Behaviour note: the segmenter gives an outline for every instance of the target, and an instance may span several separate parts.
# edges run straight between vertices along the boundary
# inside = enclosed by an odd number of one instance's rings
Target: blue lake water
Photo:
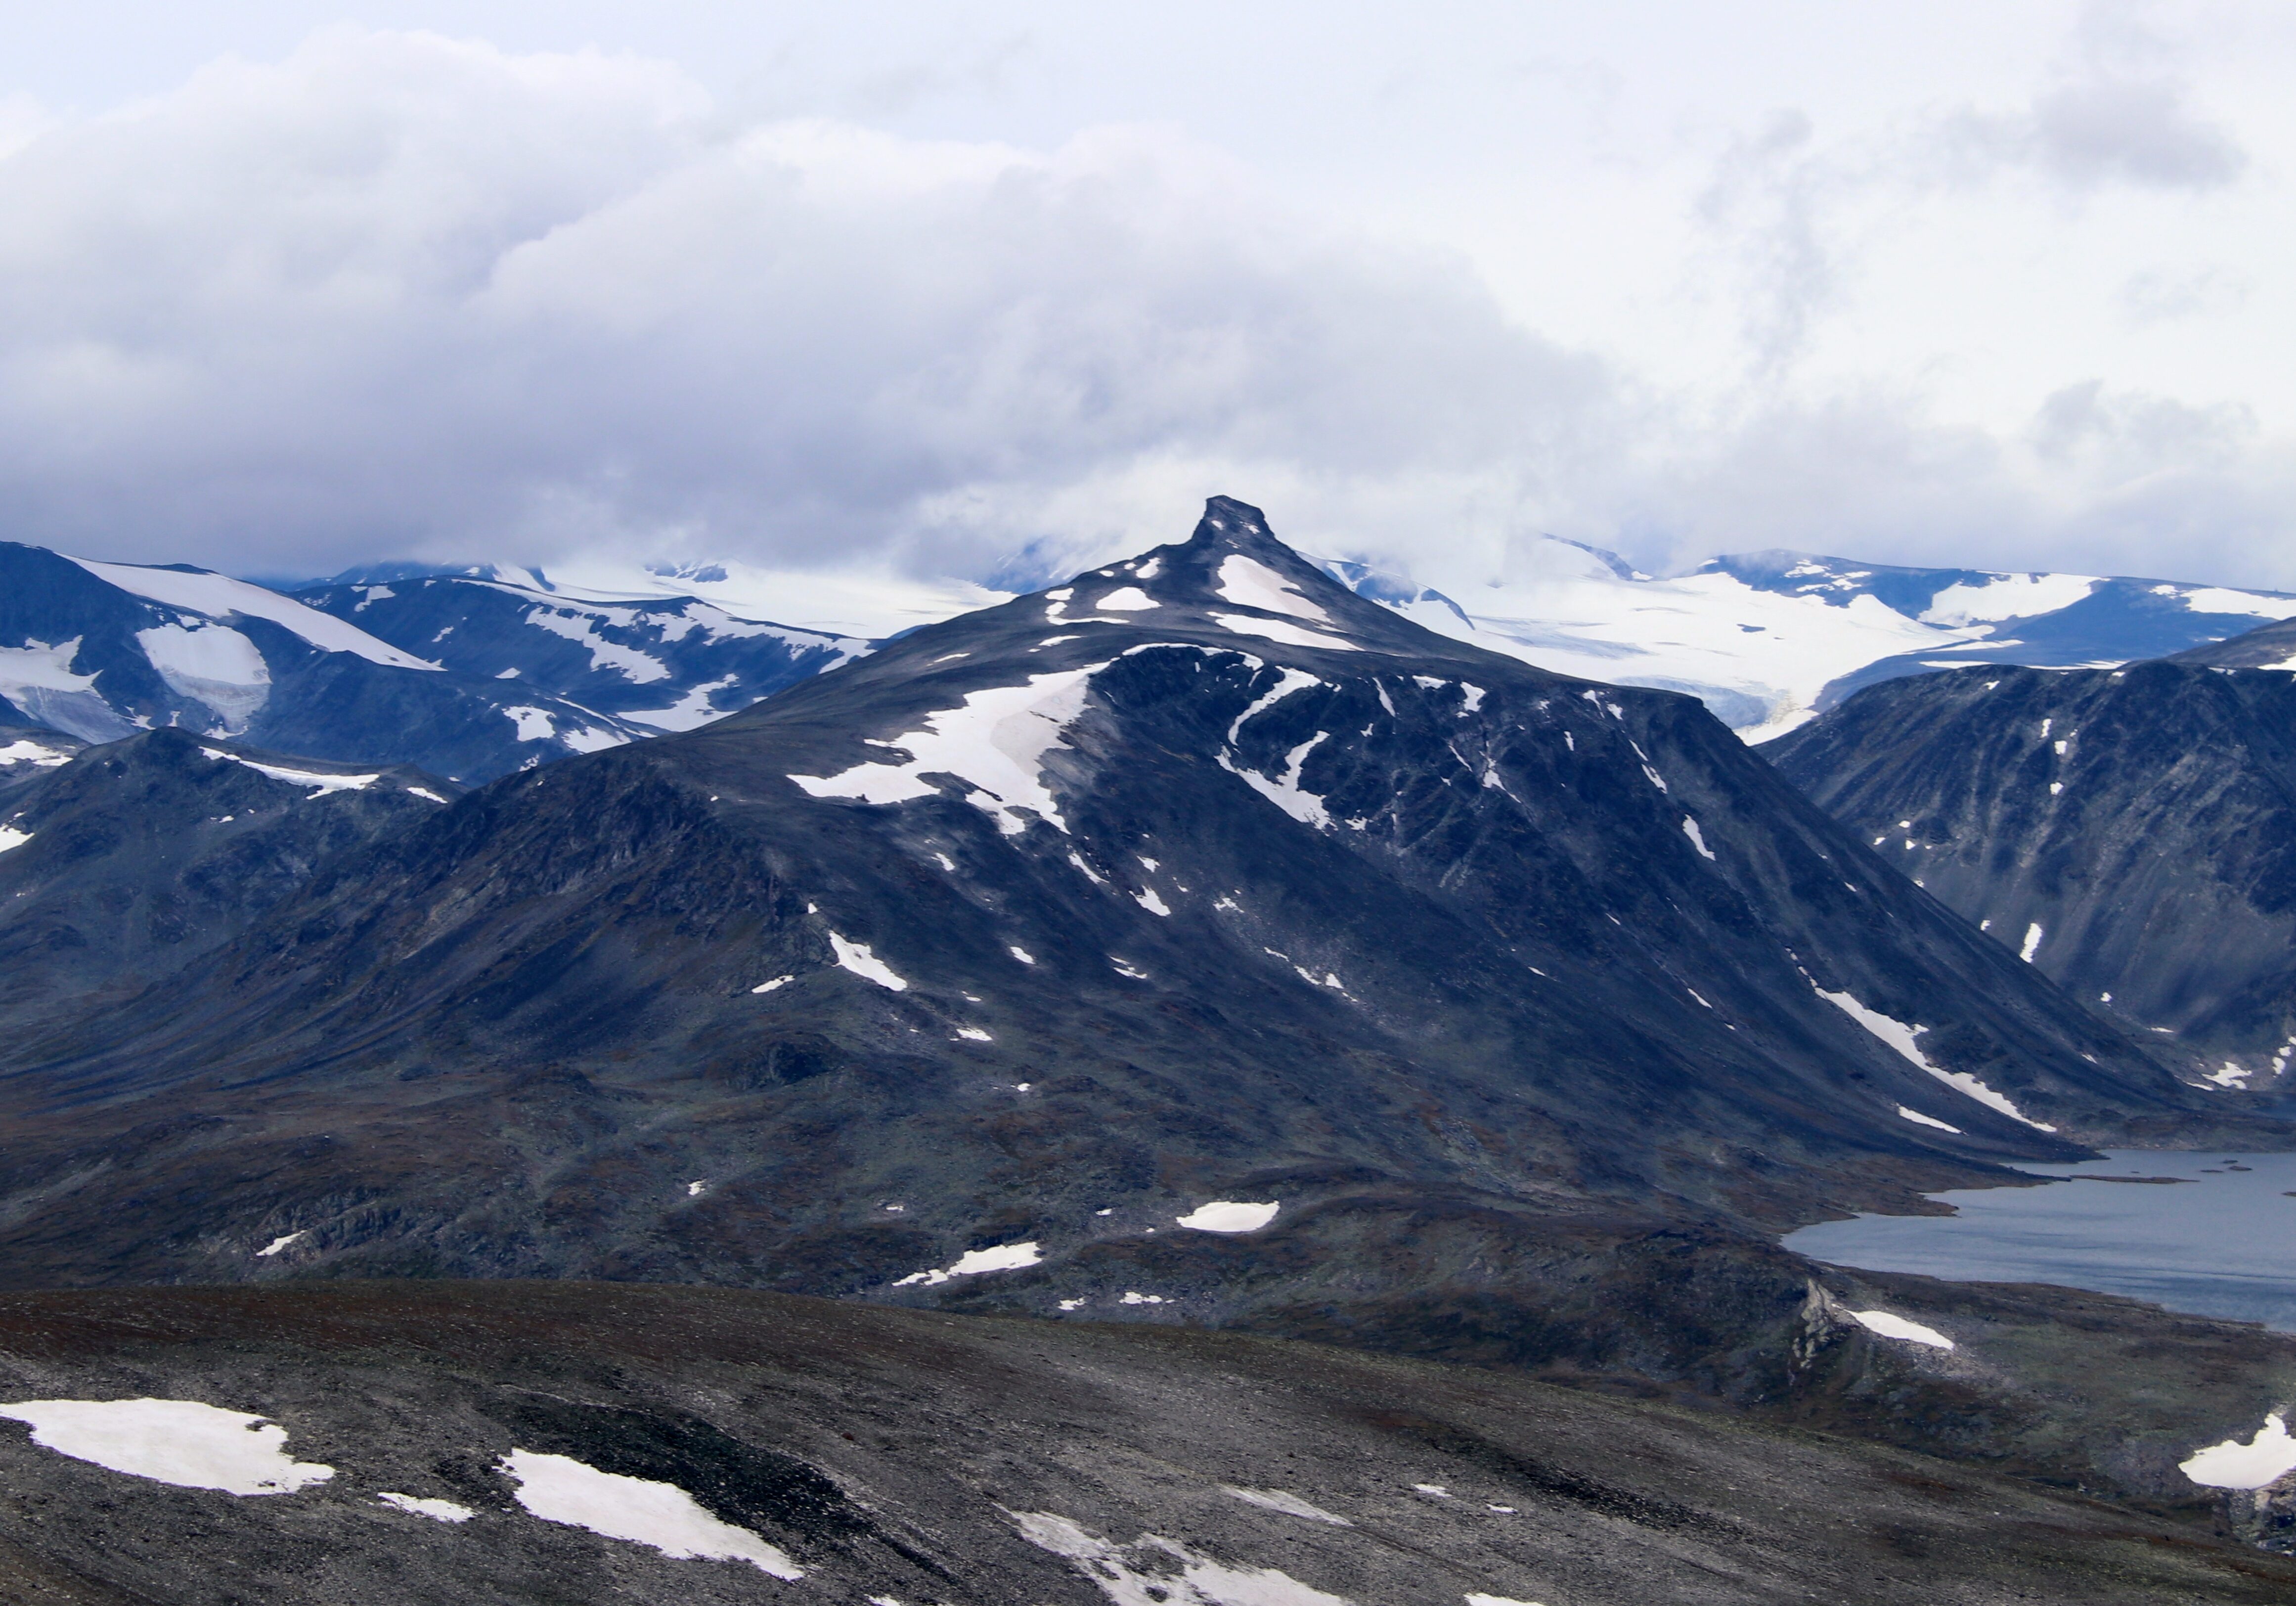
[[[2096,1162],[2019,1167],[2029,1174],[2059,1179],[2043,1186],[1949,1191],[1928,1196],[1957,1208],[1954,1217],[1867,1216],[1803,1228],[1783,1240],[1787,1247],[1821,1261],[1855,1268],[1916,1273],[1954,1281],[2044,1282],[2128,1296],[2191,1313],[2262,1322],[2279,1331],[2296,1332],[2296,1154],[2234,1155],[2115,1150]],[[2094,1180],[2110,1177],[2173,1177],[2174,1184]]]

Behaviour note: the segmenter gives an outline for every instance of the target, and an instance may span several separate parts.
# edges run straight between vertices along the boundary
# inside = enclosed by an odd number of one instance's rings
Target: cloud
[[[1219,155],[1165,127],[1098,128],[1050,150],[898,136],[843,121],[742,119],[666,63],[594,53],[521,55],[426,35],[334,30],[276,62],[217,61],[170,94],[79,121],[26,112],[0,172],[0,533],[96,555],[297,574],[397,555],[542,561],[603,546],[630,556],[836,564],[874,559],[938,574],[1047,572],[1177,536],[1208,492],[1249,496],[1309,548],[1416,567],[1439,582],[1501,562],[1509,540],[1542,529],[1659,561],[1769,545],[2011,565],[2189,528],[2211,507],[2257,539],[2278,495],[2272,445],[2231,415],[2112,391],[2062,394],[2023,436],[1933,421],[1916,386],[1782,381],[1844,282],[1828,210],[1868,176],[1787,113],[1738,143],[1710,184],[1702,216],[1738,277],[1717,300],[1759,348],[1751,388],[1681,395],[1509,317],[1461,258],[1308,215]]]
[[[2240,178],[2247,165],[2248,156],[2225,130],[2192,111],[2183,86],[2163,79],[2105,78],[2062,86],[2038,97],[2029,111],[2014,117],[1969,119],[1965,135],[2001,162],[2030,165],[2070,190],[2085,190],[2115,183],[2152,189],[2200,192],[2223,187]]]

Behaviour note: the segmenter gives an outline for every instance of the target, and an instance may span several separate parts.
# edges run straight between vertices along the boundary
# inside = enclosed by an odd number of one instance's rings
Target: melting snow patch
[[[1138,586],[1127,586],[1107,594],[1093,604],[1095,609],[1104,611],[1140,611],[1156,609],[1160,605]]]
[[[1848,993],[1833,993],[1817,987],[1818,995],[1846,1012],[1873,1035],[1932,1077],[1983,1104],[2040,1131],[2054,1132],[2056,1127],[2025,1117],[2011,1101],[1969,1073],[1947,1071],[1928,1061],[1915,1041],[1926,1027],[1906,1025],[1863,1006]]]
[[[1540,1602],[1521,1601],[1512,1598],[1480,1593],[1468,1593],[1464,1597],[1467,1606],[1541,1606]]]
[[[1104,880],[1077,853],[1071,852],[1068,856],[1070,864],[1095,885],[1105,885]]]
[[[202,754],[212,760],[237,763],[273,779],[292,784],[313,787],[310,796],[316,797],[340,791],[363,790],[381,779],[379,774],[343,775],[299,770],[258,763],[218,749],[201,748]]]
[[[1089,1302],[1085,1298],[1076,1298],[1058,1300],[1058,1307],[1064,1312],[1071,1311],[1080,1308]]]
[[[1276,1569],[1230,1569],[1180,1543],[1155,1535],[1144,1535],[1130,1547],[1120,1547],[1086,1530],[1072,1520],[1054,1513],[1007,1512],[1026,1541],[1070,1561],[1119,1606],[1351,1606],[1346,1598],[1319,1591]],[[1170,1563],[1179,1563],[1177,1577]]]
[[[815,798],[856,799],[876,805],[939,795],[927,775],[951,774],[970,784],[967,800],[982,808],[1008,836],[1025,832],[1029,810],[1065,832],[1066,824],[1042,776],[1042,759],[1083,709],[1088,682],[1105,664],[1030,676],[1021,685],[988,688],[966,694],[962,706],[929,714],[922,728],[898,735],[894,744],[913,755],[907,763],[865,763],[829,776],[791,775],[788,778]]]
[[[379,1495],[379,1502],[411,1514],[421,1515],[439,1521],[457,1524],[470,1520],[476,1514],[472,1509],[445,1499],[418,1497],[394,1492],[385,1492]]]
[[[1710,861],[1716,861],[1716,856],[1705,843],[1700,825],[1694,818],[1685,815],[1682,823],[1682,829],[1698,853]]]
[[[1111,966],[1120,974],[1131,979],[1145,980],[1149,979],[1148,973],[1124,960],[1111,956]]]
[[[1216,613],[1211,616],[1213,621],[1223,628],[1238,634],[1250,635],[1289,645],[1345,651],[1362,651],[1356,643],[1280,620],[1265,619],[1243,615]]]
[[[445,805],[448,803],[448,799],[424,788],[414,786],[410,786],[405,789],[409,794],[424,799],[437,804]]]
[[[1328,624],[1330,615],[1320,606],[1307,598],[1296,586],[1270,567],[1247,556],[1234,553],[1222,561],[1215,582],[1218,594],[1230,603]]]
[[[1286,1491],[1256,1489],[1223,1486],[1223,1493],[1246,1504],[1342,1528],[1353,1527],[1351,1520],[1331,1512]]]
[[[1414,1484],[1413,1487],[1415,1492],[1428,1495],[1434,1498],[1447,1499],[1451,1497],[1447,1488],[1442,1486],[1428,1484]]]
[[[1015,945],[1010,945],[1007,951],[1013,958],[1023,964],[1033,965],[1037,963],[1032,955],[1026,950]]]
[[[1168,917],[1171,912],[1155,889],[1150,889],[1133,895],[1136,902],[1146,910],[1160,916]]]
[[[992,1035],[985,1029],[970,1026],[959,1028],[955,1035],[958,1039],[969,1041],[984,1042],[993,1041]]]
[[[1898,1105],[1897,1112],[1900,1118],[1912,1122],[1957,1135],[1961,1135],[1961,1129],[1944,1121],[1920,1112],[1903,1105]]]
[[[1932,1328],[1883,1311],[1852,1311],[1848,1313],[1864,1327],[1882,1337],[1951,1351],[1956,1348],[1954,1341]]]
[[[1039,1263],[1042,1258],[1038,1243],[1033,1240],[969,1251],[959,1258],[950,1267],[914,1273],[895,1281],[894,1287],[921,1284],[933,1286],[956,1277],[1023,1267]]]
[[[1177,1219],[1178,1225],[1200,1231],[1226,1233],[1249,1233],[1265,1226],[1275,1217],[1280,1209],[1280,1201],[1259,1203],[1213,1200]]]
[[[602,1471],[573,1458],[513,1449],[499,1464],[520,1485],[515,1497],[529,1512],[545,1520],[581,1528],[611,1538],[647,1545],[671,1558],[744,1561],[774,1577],[792,1581],[805,1575],[783,1552],[751,1531],[723,1522],[705,1511],[687,1492],[671,1484]]]
[[[0,826],[0,852],[5,852],[19,847],[32,840],[34,833],[24,832],[13,826]]]
[[[2032,961],[2044,937],[2044,928],[2038,922],[2030,924],[2023,939],[2020,953],[2020,959],[2029,963]]]
[[[296,1242],[308,1235],[307,1231],[298,1231],[276,1237],[265,1247],[256,1252],[258,1258],[271,1258],[278,1255]]]
[[[688,1197],[699,1197],[707,1191],[707,1180],[692,1180],[685,1184]]]
[[[2241,1067],[2234,1061],[2227,1060],[2218,1070],[2210,1073],[2203,1080],[2220,1087],[2245,1089],[2246,1083],[2252,1071],[2249,1069]]]
[[[517,726],[516,741],[522,742],[548,740],[554,734],[554,725],[549,714],[544,710],[529,707],[505,707],[498,710]]]
[[[118,1401],[36,1400],[0,1405],[0,1415],[32,1424],[32,1442],[69,1456],[131,1475],[184,1487],[219,1489],[240,1496],[286,1494],[333,1478],[331,1466],[294,1462],[284,1451],[286,1430],[255,1414],[234,1412],[194,1401],[141,1398]]]
[[[840,967],[895,992],[906,990],[909,983],[874,956],[869,945],[850,942],[832,931],[827,935]]]
[[[1128,1306],[1160,1305],[1168,1302],[1163,1296],[1144,1295],[1135,1291],[1127,1291],[1119,1302]]]
[[[2282,1414],[2273,1413],[2247,1443],[2232,1438],[2200,1450],[2178,1464],[2180,1470],[2195,1484],[2214,1487],[2251,1489],[2263,1487],[2296,1468],[2296,1438],[2291,1436]]]
[[[768,980],[750,989],[753,994],[765,994],[772,992],[793,981],[795,978],[791,975],[783,975]]]

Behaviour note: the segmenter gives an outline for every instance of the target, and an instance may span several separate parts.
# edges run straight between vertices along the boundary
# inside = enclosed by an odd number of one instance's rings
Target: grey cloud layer
[[[649,554],[836,560],[878,549],[915,567],[979,575],[1031,541],[1054,561],[1168,536],[1207,490],[1255,496],[1315,545],[1468,575],[1522,529],[1545,528],[1660,557],[1730,545],[1807,545],[1885,558],[1986,533],[2008,561],[2079,540],[2141,549],[2204,507],[2252,532],[2284,488],[2238,420],[2098,390],[2054,397],[2028,441],[1930,427],[1905,395],[1692,406],[1507,320],[1473,275],[1443,255],[1385,245],[1287,213],[1214,157],[1157,131],[1104,131],[1048,154],[904,140],[832,123],[732,126],[674,69],[619,57],[519,57],[426,37],[325,34],[279,65],[217,64],[161,100],[49,130],[0,160],[0,488],[11,536],[111,556],[305,573],[405,553],[538,558],[604,543]],[[1790,356],[1798,307],[1826,292],[1816,204],[1788,199],[1740,234],[1767,282],[1752,313]],[[1786,122],[1742,156],[1749,185],[1805,143]],[[2206,148],[2169,143],[2142,159],[2205,176]]]

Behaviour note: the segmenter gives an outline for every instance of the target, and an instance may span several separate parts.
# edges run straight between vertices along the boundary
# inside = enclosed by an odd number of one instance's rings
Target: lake
[[[2026,1165],[2017,1169],[2057,1180],[2045,1186],[1955,1190],[1928,1196],[1956,1208],[1954,1217],[1866,1216],[1803,1228],[1784,1237],[1785,1246],[1820,1261],[1857,1268],[1916,1273],[1954,1281],[2044,1282],[2128,1296],[2190,1313],[2262,1322],[2279,1331],[2296,1332],[2296,1154],[2226,1155],[2210,1151],[2112,1151],[2101,1160],[2067,1165]]]

